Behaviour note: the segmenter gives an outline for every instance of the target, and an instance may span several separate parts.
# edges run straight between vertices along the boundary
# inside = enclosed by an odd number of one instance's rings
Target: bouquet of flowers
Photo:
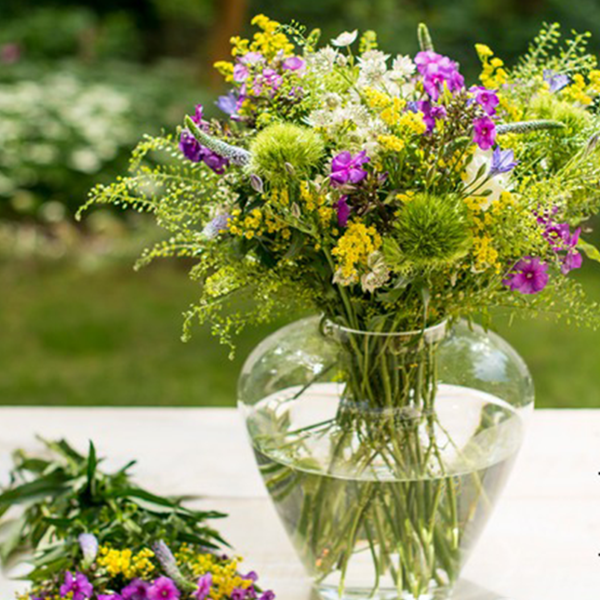
[[[5,526],[12,532],[0,546],[3,562],[8,564],[16,559],[30,563],[34,567],[25,577],[31,584],[28,591],[18,596],[19,600],[177,600],[184,598],[199,600],[274,600],[272,591],[260,591],[256,573],[240,574],[238,565],[241,559],[223,554],[219,547],[226,544],[216,531],[206,525],[205,519],[226,516],[213,511],[193,511],[183,506],[181,500],[161,497],[135,485],[127,473],[133,462],[112,475],[100,472],[93,443],[86,458],[64,441],[45,443],[52,458],[17,452],[10,485],[0,495],[0,510]]]
[[[341,489],[331,476],[305,484],[296,535],[320,581],[337,572],[340,597],[353,552],[368,552],[372,557],[374,595],[384,574],[391,578],[399,596],[419,597],[456,580],[461,562],[461,525],[457,502],[459,482],[449,476],[443,451],[453,443],[443,431],[436,412],[438,339],[417,335],[431,327],[477,317],[489,325],[495,307],[564,316],[574,322],[598,323],[600,310],[588,302],[570,272],[581,267],[584,256],[599,261],[600,253],[585,239],[586,221],[600,209],[600,156],[599,137],[600,72],[595,58],[586,52],[587,33],[561,42],[558,25],[545,26],[523,57],[511,69],[484,44],[475,45],[482,67],[479,82],[467,86],[456,61],[436,52],[426,26],[419,26],[420,53],[392,57],[379,49],[375,32],[347,32],[319,47],[320,31],[281,25],[261,15],[252,20],[259,30],[251,40],[232,37],[232,60],[215,64],[231,88],[216,104],[227,116],[221,121],[207,119],[199,105],[176,136],[146,137],[134,151],[130,175],[93,189],[89,203],[112,203],[151,212],[171,237],[144,253],[140,265],[158,257],[179,256],[194,260],[190,276],[201,284],[200,300],[186,313],[185,336],[194,320],[208,321],[224,342],[248,323],[258,323],[296,308],[320,313],[341,355],[343,392],[335,417],[287,435],[284,446],[291,457],[302,452],[309,434],[332,440],[323,472],[330,475],[342,459],[353,473],[390,468],[396,488],[365,484],[342,511],[336,501]],[[481,497],[481,483],[474,474],[476,496]],[[408,331],[405,345],[393,336]],[[276,472],[274,489],[285,475]]]

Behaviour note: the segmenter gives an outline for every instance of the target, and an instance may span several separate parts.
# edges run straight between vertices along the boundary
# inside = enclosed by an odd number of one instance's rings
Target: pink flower
[[[150,584],[140,579],[134,579],[121,591],[121,595],[123,600],[147,600]]]
[[[198,579],[198,589],[193,594],[197,600],[204,600],[209,595],[212,585],[212,573],[208,573]]]
[[[98,594],[97,596],[97,600],[122,600],[122,597],[118,594],[114,593],[116,594]]]
[[[148,600],[178,600],[180,596],[180,592],[176,586],[172,579],[163,576],[156,579],[148,591]]]
[[[548,267],[545,263],[541,262],[539,258],[525,257],[517,262],[512,269],[510,274],[502,283],[514,291],[518,291],[524,294],[536,294],[543,290],[549,282]]]
[[[483,150],[489,150],[494,144],[496,136],[496,130],[494,122],[488,117],[484,116],[475,120],[473,124],[473,141]]]
[[[295,71],[299,71],[299,72],[304,70],[306,65],[305,61],[299,57],[293,56],[285,59],[282,64],[282,68],[285,70]]]
[[[349,151],[343,151],[333,158],[332,162],[330,179],[333,185],[342,185],[348,183],[356,184],[360,182],[367,176],[367,172],[361,166],[370,161],[365,151],[361,151],[353,157]]]
[[[65,579],[63,584],[60,588],[60,596],[64,598],[67,594],[72,593],[72,600],[85,600],[92,597],[93,591],[93,587],[85,575],[81,573],[76,573],[75,578],[69,570],[65,575]]]
[[[479,104],[489,116],[495,115],[499,100],[496,92],[481,86],[472,86],[469,91],[474,95],[475,102]]]

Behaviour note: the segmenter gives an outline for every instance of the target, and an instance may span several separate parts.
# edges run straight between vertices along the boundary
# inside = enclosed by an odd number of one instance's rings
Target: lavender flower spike
[[[220,156],[229,160],[234,164],[238,166],[244,166],[250,161],[250,153],[245,149],[229,144],[210,135],[205,132],[194,122],[190,116],[186,116],[185,121],[185,125],[194,137],[199,143]]]
[[[160,540],[153,545],[154,552],[165,572],[182,590],[192,591],[196,591],[196,586],[187,580],[185,578],[179,569],[175,558],[171,551],[164,541]]]
[[[92,534],[86,533],[81,533],[78,538],[79,543],[83,556],[83,564],[84,568],[89,568],[95,561],[98,551],[98,542],[96,537]]]

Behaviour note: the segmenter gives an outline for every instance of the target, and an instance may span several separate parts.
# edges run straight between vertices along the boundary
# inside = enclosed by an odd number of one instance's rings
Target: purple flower
[[[495,175],[508,172],[514,169],[520,161],[514,161],[514,152],[512,149],[502,150],[499,146],[495,146],[493,153],[488,177],[492,177]]]
[[[423,119],[427,127],[426,133],[430,133],[434,129],[437,120],[445,118],[447,115],[446,107],[433,105],[428,101],[423,100],[418,102],[417,105],[418,110],[423,114]]]
[[[299,57],[295,56],[287,58],[283,61],[282,66],[283,70],[298,71],[303,71],[306,65],[305,61]]]
[[[541,262],[539,258],[525,257],[517,262],[512,269],[510,274],[507,278],[503,280],[503,284],[513,290],[525,294],[535,294],[543,290],[547,285],[549,278],[547,271],[548,267],[545,263]]]
[[[256,582],[258,579],[258,575],[255,571],[251,571],[245,575],[242,576],[242,579],[247,580],[254,582]]]
[[[238,62],[234,67],[233,72],[233,80],[238,83],[241,83],[247,80],[249,76],[249,70],[247,66]]]
[[[201,158],[208,167],[212,169],[215,173],[219,174],[223,174],[229,164],[229,160],[202,146],[201,149]]]
[[[337,201],[335,206],[337,213],[337,218],[339,227],[344,228],[347,226],[349,216],[351,212],[351,209],[347,203],[347,197],[348,196],[344,195]]]
[[[366,171],[360,167],[371,160],[366,155],[366,151],[361,151],[353,157],[349,151],[343,151],[334,157],[332,161],[330,178],[333,185],[342,185],[348,183],[356,184],[363,180],[368,175]]]
[[[474,142],[483,150],[491,149],[494,144],[496,136],[496,130],[494,122],[489,117],[485,116],[477,119],[473,122],[473,128],[474,132],[473,137]]]
[[[475,102],[480,105],[489,116],[496,115],[496,108],[499,104],[499,100],[496,92],[481,86],[474,86],[470,88],[470,92],[474,95]]]
[[[72,600],[84,600],[91,597],[93,593],[93,587],[92,585],[84,574],[77,572],[74,578],[69,570],[65,575],[65,579],[63,584],[60,588],[60,596],[64,598],[67,594],[72,593]]]
[[[445,83],[451,92],[458,91],[464,87],[464,79],[458,70],[458,64],[447,57],[436,53],[432,51],[423,51],[416,54],[415,61],[419,72],[423,78],[423,84],[426,92],[434,101],[438,99],[440,93]]]
[[[264,56],[259,52],[247,52],[239,61],[247,65],[254,65],[264,61]]]
[[[208,573],[199,578],[198,583],[198,589],[193,593],[194,597],[198,600],[204,600],[209,594],[211,589],[212,583],[212,573]]]
[[[161,576],[154,581],[148,591],[148,600],[178,600],[180,596],[180,592],[173,581],[173,580],[165,576]]]
[[[561,267],[561,271],[565,276],[572,270],[580,268],[582,266],[583,260],[582,255],[577,251],[571,248],[564,257],[562,261]]]
[[[277,90],[281,84],[283,78],[276,71],[270,68],[265,68],[262,73],[262,77],[265,84],[274,90]]]
[[[121,592],[121,596],[123,600],[147,600],[148,596],[148,592],[150,588],[150,584],[140,579],[133,579]]]
[[[219,96],[215,104],[221,111],[230,116],[236,113],[238,108],[237,103],[238,103],[238,99],[235,93],[232,91],[225,95]]]
[[[229,219],[231,218],[229,214],[223,213],[213,218],[209,223],[207,223],[202,232],[205,237],[210,240],[214,239],[223,231],[227,230]]]
[[[188,129],[183,129],[179,141],[179,147],[184,156],[189,160],[196,163],[201,161],[202,155],[202,147]]]
[[[245,600],[245,599],[247,595],[247,590],[243,588],[234,588],[231,594],[230,599],[231,600]]]
[[[113,594],[98,594],[97,596],[97,600],[123,600],[121,595],[115,593]]]
[[[259,600],[273,600],[275,599],[275,595],[273,591],[269,590],[267,590],[260,596]]]
[[[550,92],[555,93],[559,91],[565,87],[570,83],[569,77],[565,74],[558,74],[551,70],[548,69],[543,71],[543,78],[545,82],[549,84]]]

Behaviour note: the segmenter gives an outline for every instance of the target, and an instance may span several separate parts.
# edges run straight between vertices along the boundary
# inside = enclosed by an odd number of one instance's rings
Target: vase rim
[[[329,326],[334,329],[347,334],[381,337],[406,338],[413,338],[421,335],[428,342],[432,342],[439,341],[445,337],[448,329],[448,319],[445,319],[437,324],[416,330],[395,332],[380,332],[356,329],[351,328],[340,325],[329,319],[325,319],[324,322],[325,327]]]

